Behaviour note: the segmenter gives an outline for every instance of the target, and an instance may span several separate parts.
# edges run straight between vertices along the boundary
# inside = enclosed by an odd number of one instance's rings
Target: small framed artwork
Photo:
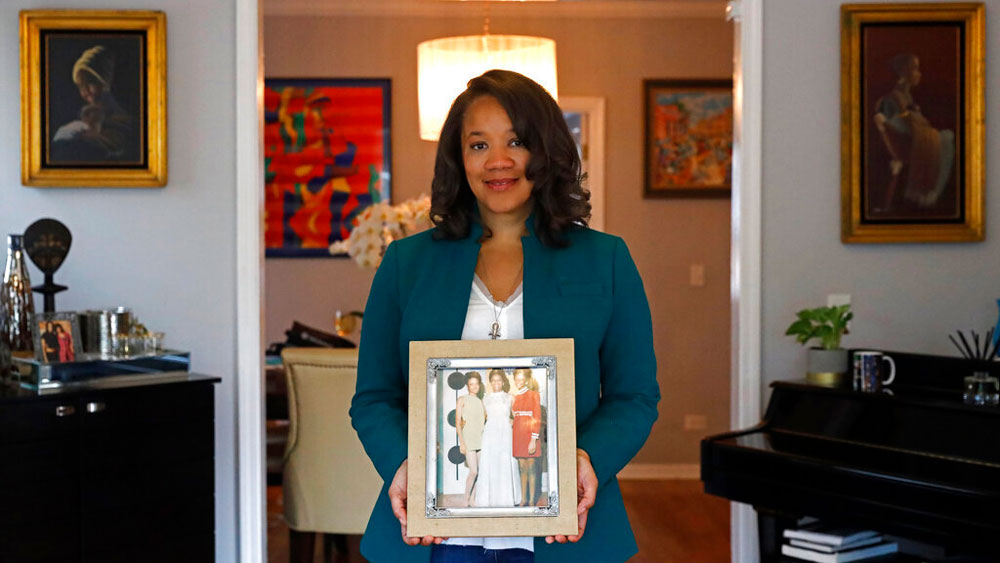
[[[34,315],[31,326],[36,360],[46,363],[68,362],[75,361],[81,353],[81,349],[79,320],[76,313],[39,313]]]
[[[729,197],[731,190],[733,128],[733,85],[731,79],[679,80],[656,80],[648,79],[644,81],[645,133],[645,197]]]
[[[408,469],[408,499],[424,499],[407,503],[407,533],[412,536],[465,537],[574,535],[578,532],[576,482],[576,446],[573,339],[541,339],[533,340],[442,341],[410,342]]]
[[[949,242],[980,241],[984,239],[984,6],[980,3],[931,3],[923,4],[844,4],[841,8],[841,239],[846,243]]]
[[[601,97],[582,97],[560,96],[559,103],[568,126],[577,146],[581,158],[582,172],[587,176],[583,186],[590,192],[591,214],[588,226],[593,229],[603,231],[605,219],[605,183],[604,165],[605,143],[605,99]]]
[[[328,247],[335,242],[346,239],[352,230],[355,217],[367,207],[377,202],[390,200],[390,108],[391,92],[389,79],[300,79],[270,78],[265,81],[264,103],[265,107],[264,157],[265,161],[265,244],[267,257],[333,257]]]
[[[166,15],[160,11],[140,11],[27,10],[20,13],[21,159],[22,183],[27,186],[94,187],[163,187],[167,181],[166,60]]]

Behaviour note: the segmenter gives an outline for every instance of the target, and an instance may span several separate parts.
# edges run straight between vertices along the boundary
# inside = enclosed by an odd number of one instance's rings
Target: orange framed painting
[[[644,83],[645,131],[645,174],[644,197],[728,197],[731,191],[732,148],[733,140],[733,101],[732,79],[678,80],[646,79]]]

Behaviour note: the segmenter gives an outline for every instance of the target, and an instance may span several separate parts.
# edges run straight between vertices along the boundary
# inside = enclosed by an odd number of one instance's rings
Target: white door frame
[[[237,290],[237,421],[237,456],[238,496],[237,500],[238,560],[244,563],[266,563],[266,508],[262,306],[263,292],[263,164],[262,149],[263,101],[262,26],[259,0],[236,0],[236,82],[235,86],[236,124]]]
[[[734,37],[734,137],[732,183],[731,301],[731,427],[736,430],[759,423],[761,415],[761,266],[762,234],[761,230],[762,160],[762,110],[763,0],[730,0],[726,14],[735,22]],[[739,503],[731,503],[731,550],[733,563],[750,563],[758,561],[756,519],[752,507]]]
[[[262,109],[263,77],[260,0],[236,0],[236,93],[237,317],[237,402],[238,546],[240,563],[266,563],[266,515],[263,372],[263,231]],[[734,49],[735,117],[732,197],[731,304],[732,326],[731,427],[744,428],[759,422],[761,410],[761,229],[763,0],[731,0],[728,13],[735,20]],[[731,522],[732,562],[749,563],[757,561],[756,523],[751,507],[733,502]]]

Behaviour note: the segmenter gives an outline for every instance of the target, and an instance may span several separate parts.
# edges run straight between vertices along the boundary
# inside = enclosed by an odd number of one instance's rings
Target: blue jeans
[[[440,544],[432,546],[430,562],[435,563],[534,563],[534,552],[524,549],[485,549],[479,546],[468,546]]]

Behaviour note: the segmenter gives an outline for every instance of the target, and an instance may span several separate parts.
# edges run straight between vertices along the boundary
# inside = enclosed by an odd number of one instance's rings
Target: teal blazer
[[[624,561],[638,552],[615,476],[645,443],[656,416],[659,397],[649,309],[641,279],[622,239],[581,227],[566,233],[570,244],[567,248],[546,248],[535,235],[532,219],[528,219],[528,235],[523,238],[523,318],[525,339],[574,337],[577,445],[589,454],[599,482],[598,493],[582,539],[574,544],[545,544],[543,537],[534,540],[537,563],[572,561],[576,563]],[[371,461],[385,483],[374,508],[360,547],[363,555],[372,563],[428,562],[430,548],[405,545],[385,491],[407,454],[408,347],[411,340],[461,340],[483,228],[474,223],[467,238],[459,240],[434,240],[431,230],[393,242],[387,249],[373,282],[365,313],[359,353],[358,380],[350,411],[353,425]]]

